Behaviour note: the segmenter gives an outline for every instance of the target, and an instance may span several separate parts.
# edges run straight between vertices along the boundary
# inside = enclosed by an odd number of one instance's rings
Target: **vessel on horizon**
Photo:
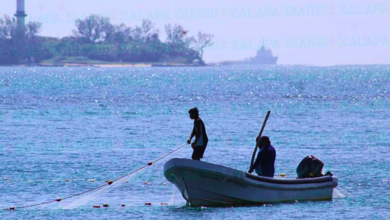
[[[278,60],[278,57],[274,56],[271,49],[270,48],[266,48],[263,43],[263,45],[257,52],[255,57],[248,58],[243,61],[227,61],[220,63],[223,65],[243,64],[256,65],[276,65]]]
[[[267,48],[263,45],[257,52],[256,56],[248,59],[245,61],[244,62],[248,64],[254,64],[271,65],[276,65],[278,60],[278,57],[273,56],[271,49]]]

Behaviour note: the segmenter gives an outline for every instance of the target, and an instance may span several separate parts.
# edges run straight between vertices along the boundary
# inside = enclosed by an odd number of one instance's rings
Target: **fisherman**
[[[192,120],[194,120],[194,125],[193,130],[190,137],[187,142],[189,145],[190,143],[192,147],[194,151],[193,150],[192,159],[195,160],[199,160],[204,157],[203,156],[206,148],[207,147],[208,139],[206,132],[205,126],[203,122],[199,116],[199,112],[197,108],[196,107],[189,110],[189,115]],[[195,135],[195,141],[191,144],[191,140]]]
[[[269,137],[265,136],[261,136],[263,137],[257,137],[256,140],[258,144],[258,146],[260,150],[258,154],[255,162],[248,172],[248,173],[252,173],[256,169],[256,173],[260,176],[269,177],[274,177],[275,168],[274,167],[276,155],[276,152],[274,148],[271,144]]]

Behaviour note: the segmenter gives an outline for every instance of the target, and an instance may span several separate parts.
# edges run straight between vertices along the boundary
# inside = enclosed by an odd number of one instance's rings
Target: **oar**
[[[271,113],[271,111],[268,111],[266,117],[264,121],[258,137],[261,137],[266,124],[269,117]],[[250,169],[251,169],[253,165],[256,153],[257,153],[258,145],[257,141],[256,144],[256,145],[253,153],[251,162],[249,170]]]

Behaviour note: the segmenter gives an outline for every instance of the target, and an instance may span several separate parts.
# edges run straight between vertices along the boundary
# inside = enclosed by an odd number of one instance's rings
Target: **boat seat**
[[[247,173],[246,172],[246,176],[251,179],[263,182],[281,184],[301,184],[318,183],[322,183],[326,182],[333,181],[333,177],[329,175],[321,177],[314,178],[288,179],[278,179],[266,177],[257,176]]]

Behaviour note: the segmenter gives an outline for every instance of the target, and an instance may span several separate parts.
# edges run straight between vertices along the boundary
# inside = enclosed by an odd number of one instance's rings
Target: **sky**
[[[123,23],[130,26],[139,25],[143,19],[151,19],[160,31],[162,40],[164,40],[164,24],[179,24],[189,31],[188,35],[194,35],[200,31],[214,35],[214,45],[205,50],[204,59],[208,62],[214,62],[240,60],[254,56],[263,43],[272,50],[274,55],[279,57],[279,64],[292,65],[298,64],[310,65],[379,64],[390,64],[390,1],[386,0],[295,0],[241,0],[146,0],[140,1],[115,0],[26,0],[27,20],[40,21],[43,25],[41,35],[46,36],[62,37],[71,35],[74,28],[74,21],[79,18],[84,18],[90,14],[98,14],[110,17],[113,24]],[[0,0],[0,15],[13,15],[16,10],[16,0]]]

